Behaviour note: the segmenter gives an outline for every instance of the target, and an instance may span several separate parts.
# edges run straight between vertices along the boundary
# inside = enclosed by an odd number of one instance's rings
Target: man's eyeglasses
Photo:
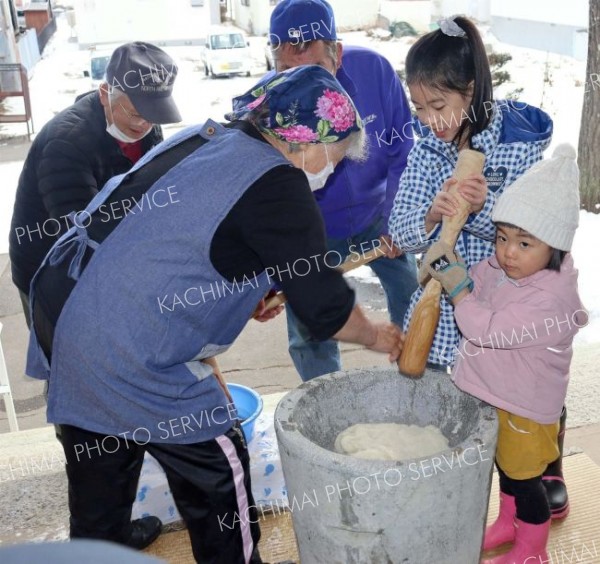
[[[117,101],[118,104],[127,118],[132,122],[143,123],[149,123],[145,118],[138,114],[133,114],[126,109],[121,103]]]

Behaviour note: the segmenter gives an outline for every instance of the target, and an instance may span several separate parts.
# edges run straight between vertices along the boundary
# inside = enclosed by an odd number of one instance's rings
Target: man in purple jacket
[[[391,321],[401,326],[412,294],[417,286],[414,256],[405,253],[392,242],[387,230],[388,218],[412,142],[411,116],[406,97],[395,71],[385,58],[368,49],[357,47],[344,47],[337,40],[334,16],[331,6],[324,0],[283,0],[275,8],[271,17],[269,36],[277,72],[300,65],[311,64],[321,65],[335,75],[352,98],[365,124],[370,143],[368,159],[362,163],[343,160],[329,177],[327,167],[317,175],[310,175],[309,181],[324,218],[331,257],[355,257],[378,245],[387,255],[369,264],[385,290]],[[308,332],[287,307],[289,352],[303,381],[341,369],[339,349],[335,341],[318,342],[310,339]]]

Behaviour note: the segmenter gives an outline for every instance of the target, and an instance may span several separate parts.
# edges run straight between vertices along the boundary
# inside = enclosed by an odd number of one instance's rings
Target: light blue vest
[[[159,178],[142,199],[142,210],[134,207],[100,246],[90,241],[84,228],[73,228],[55,244],[43,264],[63,261],[66,249],[79,251],[70,264],[70,275],[79,279],[60,316],[56,327],[50,369],[32,331],[27,373],[35,377],[49,378],[48,422],[73,425],[94,432],[147,442],[193,443],[212,439],[230,429],[235,415],[209,366],[198,360],[225,351],[238,336],[272,283],[264,271],[230,283],[217,272],[210,261],[210,243],[218,226],[247,189],[268,170],[289,163],[274,147],[234,129],[227,129],[210,120],[204,126],[190,127],[158,146],[137,163],[132,172],[167,149],[196,134],[210,140]],[[85,211],[91,213],[102,205],[122,180],[123,176],[110,180]],[[79,263],[87,244],[97,249],[83,273]],[[79,213],[79,223],[83,225],[87,216]],[[30,298],[35,300],[35,277]]]

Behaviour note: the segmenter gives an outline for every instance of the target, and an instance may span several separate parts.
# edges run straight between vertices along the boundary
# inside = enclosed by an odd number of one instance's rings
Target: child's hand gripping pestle
[[[423,293],[413,312],[398,365],[400,372],[407,376],[418,378],[423,374],[432,344],[439,319],[442,287],[439,282],[429,277]],[[458,200],[459,204],[456,214],[452,216],[443,216],[440,241],[448,245],[449,249],[454,249],[459,235],[466,222],[471,210],[470,205],[458,192],[458,183],[452,185],[449,191]],[[486,157],[480,152],[468,149],[460,151],[455,169],[452,178],[459,181],[473,174],[481,174]]]

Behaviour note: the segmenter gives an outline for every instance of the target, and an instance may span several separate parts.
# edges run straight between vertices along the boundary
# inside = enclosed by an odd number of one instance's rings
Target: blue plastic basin
[[[257,392],[250,388],[242,385],[228,383],[228,387],[231,394],[239,416],[242,421],[241,426],[248,444],[254,436],[254,429],[256,420],[262,411],[263,407],[263,401],[261,397]]]

